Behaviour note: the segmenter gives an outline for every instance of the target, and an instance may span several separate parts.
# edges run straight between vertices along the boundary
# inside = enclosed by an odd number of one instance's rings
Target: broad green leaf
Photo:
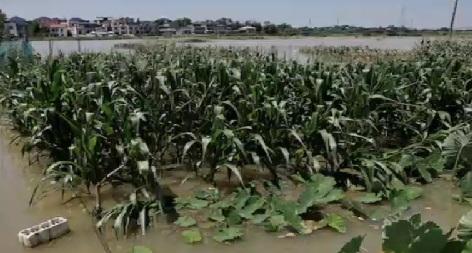
[[[472,172],[468,172],[460,181],[460,187],[463,199],[464,198],[472,198]]]
[[[176,222],[173,222],[177,225],[181,227],[190,227],[196,225],[197,223],[195,219],[189,216],[182,216],[178,218]]]
[[[328,214],[326,218],[327,224],[330,227],[334,229],[338,232],[342,233],[346,233],[347,231],[347,229],[344,218],[336,214]]]
[[[448,240],[447,236],[443,235],[442,231],[439,227],[435,229],[428,230],[413,241],[409,252],[414,253],[422,253],[426,252],[433,253],[441,253],[442,249],[446,246]]]
[[[467,246],[465,242],[461,241],[453,240],[454,241],[449,241],[446,245],[442,250],[441,253],[472,253],[472,246],[467,252]]]
[[[357,198],[356,197],[356,201],[366,204],[372,204],[377,203],[382,201],[382,199],[378,194],[372,193],[367,193],[362,196]]]
[[[225,216],[223,215],[223,211],[220,209],[213,209],[210,213],[208,218],[213,221],[220,222],[226,221],[224,220],[226,219]]]
[[[469,212],[460,218],[462,219],[459,220],[459,224],[457,228],[458,236],[460,239],[465,240],[472,240],[472,211]]]
[[[194,197],[190,197],[188,198],[176,198],[175,201],[176,205],[179,209],[187,207],[188,208],[196,210],[199,210],[208,206],[209,204],[209,202],[205,200],[202,200]]]
[[[258,197],[253,197],[249,199],[246,207],[240,211],[239,210],[239,215],[244,218],[247,219],[251,219],[253,214],[258,210],[262,208],[265,203],[265,202],[264,198]]]
[[[229,228],[225,228],[218,230],[218,231],[213,237],[214,240],[221,243],[224,242],[233,241],[239,239],[244,235],[240,228],[232,227],[227,227]]]
[[[202,236],[199,230],[197,229],[189,229],[191,230],[186,230],[182,232],[182,236],[184,239],[186,243],[191,244],[198,243],[202,241]]]
[[[344,196],[342,190],[333,188],[336,183],[334,179],[330,177],[326,177],[321,175],[312,175],[312,182],[305,183],[305,189],[300,196],[298,201],[300,205],[298,212],[301,213],[305,213],[310,207],[315,206],[325,205],[331,202],[341,200]]]
[[[354,238],[343,246],[342,249],[337,253],[360,253],[362,243],[365,237],[361,236],[359,236]]]
[[[231,211],[230,211],[226,219],[228,225],[232,226],[233,225],[239,225],[243,222],[242,218],[239,214],[237,210],[233,210]]]
[[[445,160],[442,156],[440,152],[435,152],[423,159],[422,159],[418,162],[417,162],[416,166],[423,179],[424,179],[428,182],[432,182],[432,176],[430,172],[432,170],[437,172],[438,173],[442,171],[445,165]]]
[[[152,250],[146,247],[142,246],[134,246],[132,250],[132,253],[152,253]]]
[[[466,244],[462,252],[460,253],[472,253],[472,240],[469,240]],[[442,252],[445,253],[447,252]],[[455,252],[450,252],[453,253]]]
[[[383,246],[382,246],[384,253],[398,253],[396,252],[406,253],[410,252],[409,250],[409,246],[413,239],[411,237],[411,233],[414,229],[412,225],[408,221],[402,220],[385,227],[384,232]]]
[[[267,212],[263,214],[256,214],[252,215],[250,219],[252,223],[257,225],[260,224],[264,223],[270,216],[269,212]]]
[[[404,189],[405,192],[408,199],[409,200],[414,200],[422,196],[423,192],[423,189],[419,187],[411,186],[406,186]]]
[[[266,231],[272,232],[276,232],[279,231],[287,225],[287,223],[285,220],[283,215],[273,215],[275,216],[271,216],[265,226]]]

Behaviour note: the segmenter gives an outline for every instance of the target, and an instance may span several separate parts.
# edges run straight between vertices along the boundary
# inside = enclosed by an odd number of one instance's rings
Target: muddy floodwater
[[[275,50],[280,54],[289,58],[296,58],[300,48],[304,47],[327,46],[354,46],[367,47],[381,49],[386,49],[409,50],[414,48],[423,40],[427,40],[444,39],[441,37],[346,37],[341,37],[316,37],[294,38],[277,38],[255,39],[225,39],[209,40],[202,43],[180,43],[185,45],[206,46],[231,47],[246,48],[244,47],[254,48],[266,51],[269,50]],[[78,52],[110,52],[116,50],[114,45],[121,44],[151,44],[172,41],[179,42],[179,38],[169,39],[143,38],[145,39],[96,40],[83,40],[79,42],[74,40],[35,41],[30,42],[34,51],[43,56],[48,56],[52,49],[52,54],[56,55],[60,53],[67,54]],[[131,50],[120,50],[124,52]]]
[[[104,252],[102,247],[94,232],[91,219],[85,207],[77,199],[63,203],[68,199],[62,200],[59,193],[50,193],[29,208],[28,202],[33,188],[40,178],[42,165],[28,165],[28,156],[22,157],[20,145],[9,142],[14,135],[5,127],[1,127],[0,134],[0,252],[17,253],[87,253]],[[142,245],[150,248],[157,252],[194,252],[198,253],[217,252],[270,252],[274,253],[301,252],[337,252],[345,242],[358,235],[367,235],[363,247],[369,252],[381,252],[381,224],[358,220],[347,213],[341,213],[348,221],[348,232],[344,234],[335,233],[329,230],[316,231],[311,235],[282,239],[277,238],[281,233],[265,233],[261,227],[246,226],[244,239],[231,245],[218,244],[210,240],[211,236],[204,228],[205,240],[201,245],[192,246],[184,243],[178,230],[175,226],[159,223],[156,227],[149,229],[147,236],[132,236],[126,239],[116,239],[110,230],[107,236],[109,246],[112,252],[131,252],[132,245]],[[433,220],[446,229],[456,226],[459,219],[470,208],[458,204],[450,197],[458,191],[453,187],[453,183],[440,179],[436,183],[426,186],[424,196],[413,204],[412,208],[407,214],[421,213],[424,220]],[[33,249],[25,249],[17,242],[17,232],[22,229],[38,223],[44,220],[56,216],[63,216],[69,219],[72,232],[64,237]],[[185,183],[182,187],[180,177],[172,181],[176,188],[180,187],[177,193],[184,192],[192,192],[197,185],[190,183]],[[106,197],[114,198],[111,193]]]

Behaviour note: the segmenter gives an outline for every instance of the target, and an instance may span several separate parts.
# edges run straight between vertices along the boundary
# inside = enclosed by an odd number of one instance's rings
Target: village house
[[[200,23],[194,23],[194,27],[193,31],[194,29],[194,34],[206,34],[207,32],[207,28],[206,24]]]
[[[158,35],[159,33],[159,28],[157,24],[153,21],[140,21],[139,23],[141,34],[150,35]]]
[[[67,21],[66,19],[54,18],[44,17],[40,17],[34,20],[35,21],[36,21],[42,29],[43,28],[49,28],[50,25],[56,25],[64,23],[68,22]]]
[[[84,20],[80,18],[70,18],[68,22],[68,29],[71,36],[75,37],[82,36],[90,34],[95,31],[95,29],[98,25],[94,23],[89,22],[88,20]]]
[[[193,25],[189,25],[187,26],[178,28],[177,30],[177,34],[180,35],[187,35],[194,34],[195,32],[195,27]]]
[[[111,30],[115,35],[136,35],[141,34],[141,30],[139,24],[132,18],[125,17],[125,18],[112,19],[110,24]]]
[[[159,35],[164,36],[170,36],[175,35],[177,34],[177,30],[174,28],[168,23],[164,24],[159,26]]]
[[[5,34],[10,37],[14,37],[16,38],[21,37],[25,37],[27,34],[27,27],[28,25],[26,20],[22,18],[18,17],[12,17],[4,24],[5,28]]]
[[[68,37],[69,35],[69,31],[67,23],[62,23],[60,24],[53,24],[49,25],[48,29],[49,31],[49,36],[52,37]]]
[[[257,31],[256,27],[250,26],[245,26],[240,28],[239,27],[238,32],[242,33],[251,34],[255,34]]]

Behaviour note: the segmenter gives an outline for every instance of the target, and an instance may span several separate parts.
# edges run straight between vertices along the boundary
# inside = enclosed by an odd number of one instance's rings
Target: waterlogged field
[[[341,48],[306,48],[304,53],[313,55],[307,65],[282,59],[273,54],[264,54],[248,50],[162,45],[138,48],[134,54],[77,54],[49,59],[12,59],[3,67],[0,78],[1,100],[11,125],[21,141],[22,150],[32,162],[48,156],[41,180],[32,190],[30,202],[32,209],[57,191],[66,203],[79,205],[94,221],[88,232],[100,239],[98,250],[125,252],[131,249],[116,248],[121,240],[141,234],[137,242],[158,250],[163,245],[149,245],[155,236],[165,245],[163,230],[188,244],[205,244],[199,246],[245,241],[257,249],[257,239],[271,244],[264,230],[283,248],[284,243],[293,249],[316,238],[327,238],[326,233],[341,233],[343,237],[334,237],[325,252],[336,252],[352,236],[367,234],[369,252],[449,252],[466,252],[471,229],[470,216],[465,216],[453,237],[431,223],[423,224],[416,215],[408,221],[394,222],[421,212],[426,220],[430,217],[448,230],[468,211],[472,193],[471,153],[472,135],[471,128],[472,42],[433,42],[407,52]],[[357,252],[362,238],[357,238],[341,252]],[[395,221],[385,228],[386,238],[381,246],[380,237],[383,221]],[[108,245],[114,233],[119,241]],[[453,221],[444,222],[444,217],[454,216]],[[396,238],[403,234],[411,234],[411,238]],[[137,248],[135,252],[147,252],[145,248]],[[360,223],[369,229],[359,229]]]

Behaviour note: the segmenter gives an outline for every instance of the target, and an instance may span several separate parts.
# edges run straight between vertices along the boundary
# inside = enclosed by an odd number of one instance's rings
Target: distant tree
[[[264,33],[271,35],[274,35],[279,33],[279,30],[277,26],[273,24],[270,24],[266,26],[265,25],[263,29]]]
[[[291,25],[286,23],[283,23],[277,26],[279,30],[287,30],[292,29],[292,26]]]
[[[0,41],[1,39],[2,38],[4,34],[4,30],[5,26],[6,16],[5,14],[1,12],[1,9],[0,12]]]
[[[28,25],[27,31],[29,36],[34,37],[42,37],[46,36],[48,32],[46,28],[42,27],[38,21],[31,21]]]
[[[174,21],[174,23],[175,23],[177,27],[183,27],[188,26],[192,24],[192,20],[190,18],[184,17],[185,18],[180,18]]]
[[[161,18],[159,19],[158,19],[155,21],[156,25],[160,26],[166,24],[173,22],[169,19],[167,18]]]
[[[277,26],[279,33],[281,33],[285,35],[296,35],[300,33],[300,30],[292,27],[291,25],[286,23],[283,23]]]
[[[250,25],[254,27],[255,27],[257,32],[261,32],[262,30],[262,24],[258,22],[255,22]]]

